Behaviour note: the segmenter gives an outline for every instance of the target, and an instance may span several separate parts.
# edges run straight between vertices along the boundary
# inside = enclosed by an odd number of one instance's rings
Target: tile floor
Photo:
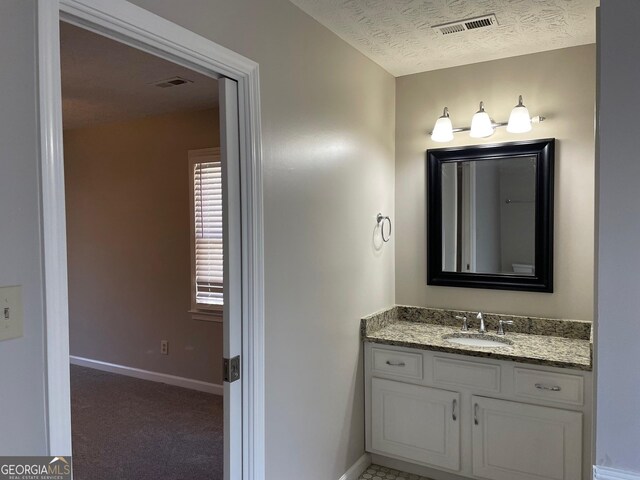
[[[376,465],[370,465],[367,469],[359,478],[359,480],[431,480],[429,479],[418,475],[401,472],[393,469]]]

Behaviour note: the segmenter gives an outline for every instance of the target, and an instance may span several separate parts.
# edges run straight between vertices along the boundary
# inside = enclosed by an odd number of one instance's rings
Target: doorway
[[[218,80],[63,21],[60,25],[65,169],[73,453],[75,478],[183,478],[222,479],[223,467],[223,227]]]
[[[256,64],[205,39],[124,1],[72,0],[38,1],[38,30],[39,34],[43,223],[47,333],[47,368],[49,448],[58,455],[71,454],[71,432],[70,409],[66,248],[63,169],[58,21],[62,20],[93,31],[218,79],[221,84],[221,152],[230,168],[225,173],[230,198],[227,234],[229,268],[225,268],[225,289],[234,300],[228,303],[237,306],[225,313],[225,358],[242,357],[239,381],[225,383],[225,478],[264,478],[264,384],[263,373],[262,198],[260,154],[259,85]]]

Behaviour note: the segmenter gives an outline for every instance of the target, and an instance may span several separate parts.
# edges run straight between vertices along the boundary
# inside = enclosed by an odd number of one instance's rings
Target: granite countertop
[[[459,337],[477,335],[477,322],[471,312],[450,311],[412,307],[395,307],[362,319],[361,327],[363,340],[376,343],[489,358],[588,371],[592,371],[591,323],[572,320],[541,319],[530,317],[506,316],[494,314],[484,315],[488,330],[484,338],[512,344],[502,347],[480,347],[455,344],[441,338],[446,335]],[[507,320],[513,320],[514,324],[505,326],[506,336],[495,335],[495,326],[500,318]],[[466,315],[470,320],[471,326],[468,333],[461,332],[459,320],[455,320],[455,315]]]

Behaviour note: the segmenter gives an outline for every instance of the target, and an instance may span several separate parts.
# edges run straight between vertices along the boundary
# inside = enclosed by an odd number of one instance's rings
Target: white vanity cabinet
[[[473,474],[480,477],[498,480],[579,479],[581,471],[582,443],[582,413],[553,408],[474,396],[472,400],[474,423],[472,430]]]
[[[371,411],[372,415],[371,434],[371,443],[373,449],[390,453],[420,462],[458,471],[460,462],[460,431],[458,418],[460,397],[458,393],[383,379],[373,377],[371,388]]]
[[[365,342],[366,447],[376,463],[441,480],[468,478],[496,480],[585,480],[590,478],[591,454],[591,372],[525,364],[479,357],[422,350]]]

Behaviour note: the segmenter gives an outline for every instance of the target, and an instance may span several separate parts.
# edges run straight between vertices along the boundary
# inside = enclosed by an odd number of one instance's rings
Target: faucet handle
[[[514,322],[510,320],[499,320],[497,331],[497,335],[505,335],[504,326],[505,325],[512,325]]]
[[[466,332],[469,329],[467,317],[465,316],[455,316],[455,319],[464,321],[463,322],[463,324],[461,330],[462,331]]]

